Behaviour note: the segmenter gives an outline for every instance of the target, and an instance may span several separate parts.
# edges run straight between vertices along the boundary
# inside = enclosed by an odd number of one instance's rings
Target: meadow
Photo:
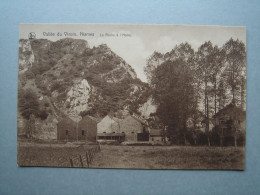
[[[86,152],[98,147],[98,145],[81,143],[57,143],[53,144],[43,143],[18,143],[18,165],[23,166],[39,166],[62,167],[71,167],[70,161],[73,160],[73,167],[105,168],[141,169],[230,169],[243,170],[245,166],[245,147],[214,147],[200,146],[196,147],[188,146],[143,146],[101,145],[101,151],[94,151],[92,155],[92,161],[87,164],[87,159]]]

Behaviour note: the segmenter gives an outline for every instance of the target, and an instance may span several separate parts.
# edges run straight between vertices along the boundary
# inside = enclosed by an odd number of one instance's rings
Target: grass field
[[[225,148],[217,147],[212,147],[168,146],[131,146],[101,145],[101,152],[96,153],[90,165],[91,168],[115,168],[146,169],[233,169],[244,170],[244,165],[245,149],[241,147],[223,147]],[[80,167],[79,155],[81,155],[83,159],[83,163],[84,167],[87,167],[86,158],[86,151],[96,146],[95,145],[75,144],[29,144],[23,143],[18,145],[18,165],[23,166],[43,166],[66,167],[70,167],[70,158],[73,159],[73,163],[74,167]]]

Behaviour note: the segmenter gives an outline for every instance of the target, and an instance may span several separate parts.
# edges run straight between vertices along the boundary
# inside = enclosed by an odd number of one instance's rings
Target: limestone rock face
[[[90,94],[92,91],[92,87],[91,87],[86,79],[83,79],[80,83],[76,84],[68,91],[67,96],[66,103],[68,103],[70,107],[67,112],[69,115],[74,116],[72,115],[77,116],[79,117],[79,113],[83,111],[88,109],[88,102],[90,95]]]
[[[28,70],[32,65],[34,61],[34,54],[32,50],[31,45],[29,40],[23,40],[19,42],[19,74],[21,74]]]
[[[153,102],[153,98],[151,97],[149,97],[149,98],[144,104],[139,107],[139,110],[143,117],[145,118],[149,118],[151,113],[155,113],[157,109],[158,106]]]

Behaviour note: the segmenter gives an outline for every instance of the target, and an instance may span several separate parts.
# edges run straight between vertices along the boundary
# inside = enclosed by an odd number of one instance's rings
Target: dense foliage
[[[220,48],[213,45],[209,40],[199,47],[197,51],[193,50],[190,44],[184,43],[178,45],[171,51],[165,54],[156,52],[147,60],[147,64],[144,70],[147,76],[150,85],[152,89],[152,94],[159,106],[155,115],[159,117],[159,122],[168,128],[171,139],[176,139],[181,143],[185,142],[196,134],[197,129],[204,129],[208,145],[217,143],[211,138],[215,131],[210,132],[210,122],[212,125],[212,116],[229,104],[232,103],[236,106],[244,109],[245,101],[245,88],[246,76],[245,72],[246,66],[246,56],[245,45],[240,41],[231,39]],[[187,125],[190,120],[191,124]],[[236,136],[234,133],[232,136]]]

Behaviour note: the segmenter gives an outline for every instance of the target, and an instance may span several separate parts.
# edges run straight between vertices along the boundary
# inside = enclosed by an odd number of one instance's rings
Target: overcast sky
[[[163,53],[170,51],[178,44],[185,42],[189,42],[196,51],[200,45],[209,40],[214,44],[221,46],[232,37],[234,39],[238,39],[246,43],[246,27],[231,27],[209,26],[196,26],[174,25],[143,25],[95,24],[24,24],[20,26],[20,38],[24,38],[27,39],[30,32],[34,32],[36,34],[36,38],[45,38],[54,41],[67,37],[87,40],[91,47],[99,45],[103,43],[107,44],[111,49],[135,69],[137,76],[143,81],[147,81],[143,69],[146,63],[146,60],[155,50]],[[94,33],[96,36],[80,36],[80,32],[90,33]],[[72,33],[76,33],[77,36],[65,36],[65,32]],[[106,33],[115,35],[118,34],[118,36],[105,36],[101,37],[100,34],[106,35]],[[44,36],[44,32],[50,34],[51,32],[55,34],[54,36]],[[120,34],[129,34],[132,36],[120,36]],[[57,36],[57,32],[61,32],[63,36]]]

